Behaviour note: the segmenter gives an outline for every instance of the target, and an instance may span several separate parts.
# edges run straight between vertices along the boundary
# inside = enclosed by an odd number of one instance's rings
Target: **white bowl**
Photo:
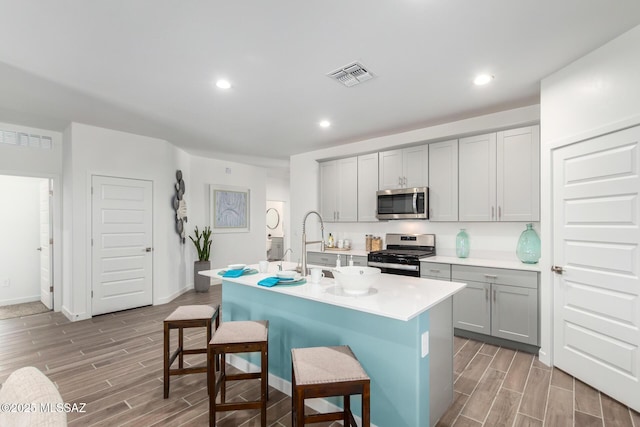
[[[228,267],[229,270],[235,270],[244,269],[246,266],[246,264],[229,264]]]
[[[347,266],[343,267],[339,267],[332,270],[335,279],[337,284],[342,287],[344,294],[359,295],[367,294],[372,286],[374,286],[381,277],[381,272],[380,268],[355,266]]]
[[[296,276],[297,272],[295,271],[278,271],[276,274],[277,277],[281,279],[294,279]]]

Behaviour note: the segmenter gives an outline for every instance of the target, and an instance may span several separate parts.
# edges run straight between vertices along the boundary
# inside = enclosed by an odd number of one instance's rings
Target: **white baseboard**
[[[34,296],[30,296],[8,299],[4,299],[0,300],[0,306],[19,304],[31,302],[40,301],[40,295],[32,295]]]
[[[73,322],[77,321],[84,320],[91,318],[91,316],[86,313],[73,313],[68,310],[66,306],[62,306],[61,311],[63,315]]]
[[[153,305],[162,305],[170,302],[181,295],[193,289],[193,283],[191,283],[191,284],[185,287],[180,289],[174,293],[166,297],[160,298],[154,301]]]
[[[341,408],[322,398],[305,399],[305,405],[316,411],[323,413],[341,411]],[[227,354],[226,359],[227,363],[244,372],[256,372],[260,370],[259,366],[248,362],[248,361],[233,354]],[[269,374],[268,379],[269,385],[291,397],[291,388],[291,382],[281,378],[272,374]],[[361,420],[359,416],[354,415],[357,424],[361,426]],[[370,425],[376,427],[375,423]]]

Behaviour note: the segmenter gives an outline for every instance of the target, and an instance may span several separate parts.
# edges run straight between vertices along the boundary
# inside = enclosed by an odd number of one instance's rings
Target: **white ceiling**
[[[640,23],[640,0],[251,0],[0,0],[0,121],[63,130],[71,120],[166,139],[190,152],[256,163],[284,160],[293,154],[539,102],[539,80]],[[326,74],[353,61],[361,61],[376,77],[372,80],[347,89],[328,78]],[[479,71],[496,75],[492,84],[477,88],[471,81]],[[211,85],[220,76],[231,80],[233,87],[225,92]],[[332,127],[322,130],[317,124],[322,118],[332,121]]]

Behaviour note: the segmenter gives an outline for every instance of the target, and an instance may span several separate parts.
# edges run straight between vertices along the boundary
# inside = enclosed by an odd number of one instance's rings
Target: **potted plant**
[[[198,255],[198,261],[194,261],[194,286],[196,292],[208,292],[210,285],[210,277],[199,275],[197,272],[210,269],[210,260],[209,260],[212,241],[211,240],[211,229],[208,225],[201,233],[196,225],[195,230],[194,228],[195,239],[191,236],[189,236],[196,248]]]

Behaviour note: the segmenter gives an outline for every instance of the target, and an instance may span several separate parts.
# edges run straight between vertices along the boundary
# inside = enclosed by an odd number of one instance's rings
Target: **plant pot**
[[[210,277],[198,274],[199,271],[210,270],[210,261],[194,261],[194,287],[196,292],[208,292],[210,287]]]

